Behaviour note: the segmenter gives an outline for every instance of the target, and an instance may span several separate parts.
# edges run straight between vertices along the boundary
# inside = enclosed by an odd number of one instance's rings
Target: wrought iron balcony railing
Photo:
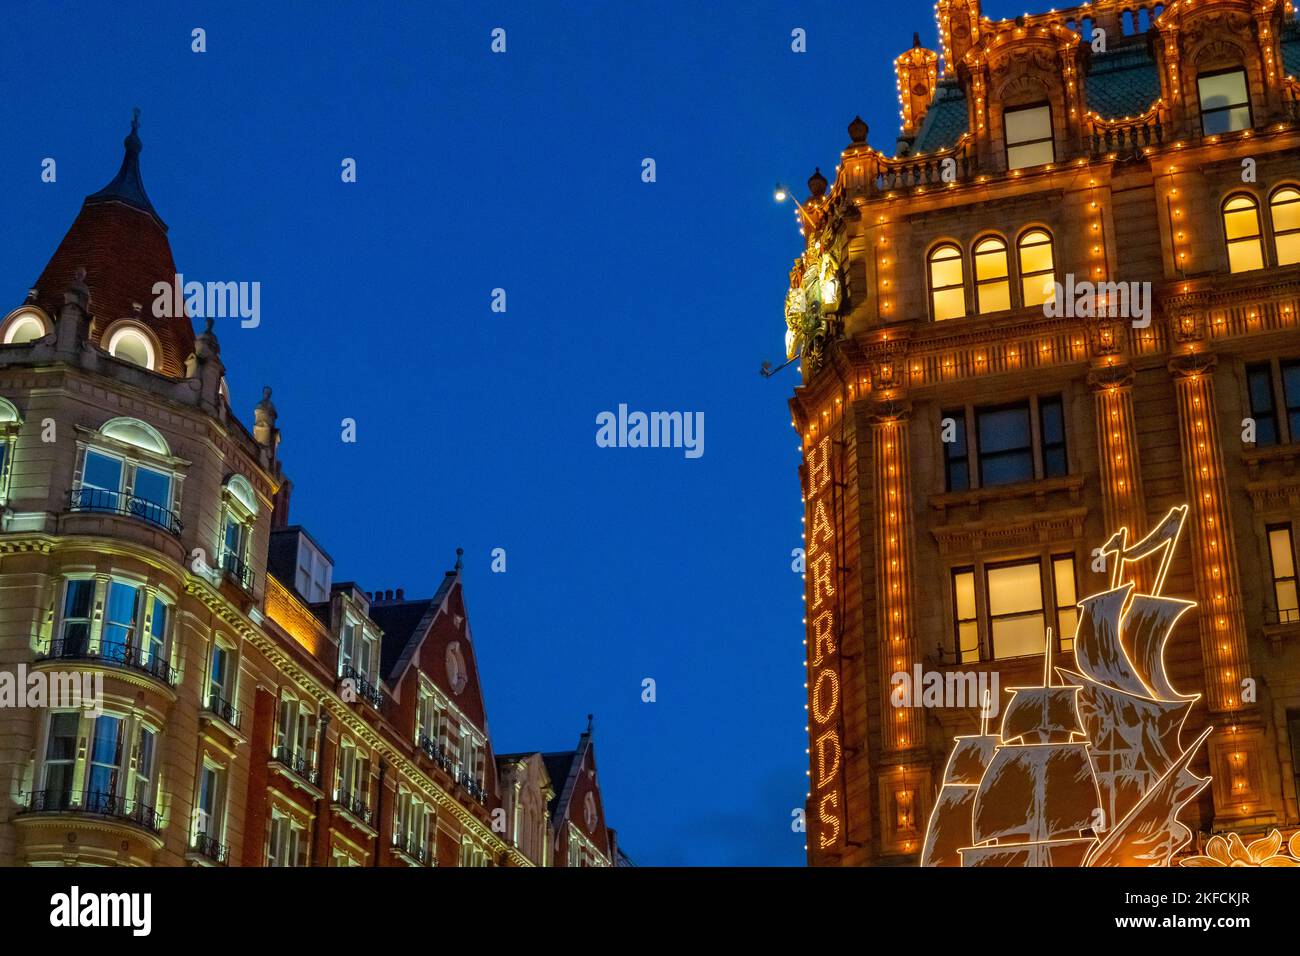
[[[85,639],[57,639],[49,642],[48,650],[40,654],[40,659],[51,660],[86,661],[107,666],[124,668],[146,674],[172,687],[178,683],[178,674],[166,659],[144,647],[135,647],[121,642],[101,641],[95,649],[90,647]]]
[[[339,791],[334,797],[334,804],[368,825],[371,819],[371,809],[361,795],[356,794],[345,791]]]
[[[22,813],[39,814],[69,813],[94,815],[124,821],[156,833],[161,830],[161,822],[158,814],[153,807],[139,800],[128,800],[112,792],[91,791],[41,790],[32,792]]]
[[[107,513],[132,517],[163,529],[178,537],[181,533],[182,524],[177,514],[164,506],[140,497],[98,488],[82,487],[69,491],[69,511]]]
[[[427,735],[422,733],[420,737],[420,748],[429,758],[450,775],[452,772],[453,765],[450,758],[441,746]]]
[[[233,551],[226,549],[222,555],[220,564],[224,574],[244,590],[248,592],[252,592],[253,580],[252,568],[242,560],[242,558]]]
[[[231,727],[238,730],[240,721],[240,712],[230,702],[215,694],[210,693],[205,700],[204,710],[218,717]]]
[[[345,665],[340,676],[340,681],[350,681],[357,697],[366,701],[375,709],[379,709],[382,704],[382,694],[379,688],[372,683],[351,665]]]
[[[221,865],[227,865],[229,856],[229,847],[225,844],[210,836],[200,833],[195,838],[191,847],[193,851]]]
[[[312,766],[309,759],[301,753],[294,751],[285,745],[274,748],[272,756],[275,761],[288,769],[301,779],[313,786],[317,785],[319,778],[319,771]]]
[[[473,775],[467,771],[462,771],[459,776],[459,782],[479,803],[486,803],[486,792],[484,788],[478,784]]]
[[[428,861],[428,851],[423,842],[418,840],[412,835],[394,835],[392,843],[394,848],[421,865],[425,865]]]

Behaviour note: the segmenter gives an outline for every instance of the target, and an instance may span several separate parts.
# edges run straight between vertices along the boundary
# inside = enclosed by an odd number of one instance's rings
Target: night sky
[[[891,152],[899,123],[891,62],[918,29],[926,46],[937,44],[929,4],[610,3],[411,3],[27,4],[10,10],[0,34],[0,119],[7,147],[0,152],[0,314],[19,305],[82,204],[117,172],[133,106],[140,107],[143,179],[186,279],[261,282],[261,326],[217,321],[234,408],[249,426],[264,383],[275,389],[284,473],[294,481],[292,513],[335,558],[335,579],[429,597],[463,546],[467,597],[495,751],[571,749],[592,711],[607,818],[633,861],[648,865],[802,865],[804,837],[789,825],[806,792],[801,582],[790,566],[800,531],[797,441],[787,408],[795,369],[764,381],[759,364],[784,360],[782,307],[790,261],[802,250],[790,206],[772,201],[777,179],[798,188],[818,164],[829,179],[856,112],[871,125],[871,144]],[[679,449],[597,448],[596,415],[628,410],[704,412],[704,456],[690,459]],[[191,53],[192,28],[207,30],[207,53]],[[340,182],[343,158],[356,158],[357,183]],[[57,160],[57,183],[40,182],[43,158]],[[493,28],[506,29],[507,53],[490,52]],[[807,53],[791,52],[793,28],[807,30]],[[343,418],[357,420],[357,443],[341,442]],[[507,573],[491,572],[492,549],[506,549]],[[657,681],[657,702],[641,702],[645,677]],[[506,289],[506,313],[491,311],[494,288]],[[641,181],[645,157],[655,159],[657,182]],[[985,6],[995,16],[1022,12],[1004,2]]]

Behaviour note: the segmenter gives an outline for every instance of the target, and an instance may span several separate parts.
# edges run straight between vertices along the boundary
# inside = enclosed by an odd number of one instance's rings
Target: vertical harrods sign
[[[813,442],[805,467],[806,545],[806,638],[808,658],[809,724],[811,747],[809,826],[810,848],[820,852],[833,852],[843,846],[845,813],[842,769],[843,757],[841,719],[840,629],[839,556],[842,500],[837,479],[841,453],[829,434]]]

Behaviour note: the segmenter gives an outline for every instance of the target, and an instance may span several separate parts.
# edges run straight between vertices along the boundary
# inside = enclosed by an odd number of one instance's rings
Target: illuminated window
[[[1230,198],[1224,203],[1222,215],[1227,246],[1230,272],[1237,273],[1264,268],[1263,246],[1257,199],[1243,193]]]
[[[929,281],[934,321],[940,321],[966,316],[964,273],[961,250],[955,245],[945,244],[935,248],[929,255]]]
[[[1009,269],[1006,244],[1000,237],[989,237],[979,241],[974,248],[974,262],[976,305],[979,315],[1011,309]]]
[[[1074,560],[1073,555],[1057,555],[1052,557],[1053,578],[1056,610],[1057,646],[1061,651],[1069,651],[1073,649],[1073,640],[1077,625],[1078,615]]]
[[[980,646],[975,590],[975,574],[972,568],[955,569],[952,574],[954,599],[955,640],[960,663],[978,662],[982,656]]]
[[[121,325],[109,335],[107,350],[113,356],[127,362],[156,371],[156,352],[150,336],[140,327],[132,325]]]
[[[1293,769],[1295,778],[1296,790],[1300,793],[1300,710],[1288,710],[1286,714]]]
[[[38,772],[43,810],[56,810],[83,807],[92,812],[113,814],[140,811],[139,820],[151,827],[154,801],[157,728],[132,715],[69,710],[50,712],[43,760]],[[74,781],[81,778],[80,789],[74,788]]]
[[[1298,599],[1294,544],[1291,526],[1287,524],[1268,528],[1268,538],[1275,600],[1279,623],[1288,623],[1300,620],[1300,603]]]
[[[1055,294],[1054,254],[1051,235],[1044,230],[1034,229],[1022,235],[1017,243],[1021,289],[1024,307],[1040,305],[1053,299]]]
[[[986,570],[986,581],[992,655],[996,660],[1042,653],[1044,646],[1045,626],[1039,561],[1024,563],[990,566]]]
[[[1206,136],[1250,128],[1252,123],[1246,76],[1242,69],[1202,74],[1198,77],[1198,91],[1200,100],[1202,128]]]
[[[277,727],[277,759],[284,763],[309,770],[315,763],[315,749],[313,745],[315,714],[308,706],[287,693],[281,700],[279,721]]]
[[[251,546],[258,508],[256,497],[248,480],[241,475],[235,474],[228,480],[223,490],[220,550],[220,565],[225,574],[247,591],[252,589]]]
[[[945,460],[945,483],[947,491],[962,491],[970,488],[969,455],[966,437],[965,409],[956,409],[942,412],[941,437],[943,441]],[[950,436],[953,440],[947,441]]]
[[[207,709],[233,724],[238,717],[233,705],[237,698],[237,686],[238,664],[235,649],[218,637],[213,643],[209,665],[208,682],[204,703]]]
[[[271,867],[295,867],[305,865],[305,853],[307,844],[305,828],[298,822],[278,809],[272,809],[269,827],[267,865]]]
[[[976,410],[979,473],[981,486],[985,487],[1034,480],[1033,444],[1030,406],[1027,401],[1010,405],[998,406]]]
[[[1074,555],[1058,553],[1029,559],[961,567],[951,571],[953,590],[953,644],[946,652],[962,664],[1043,654],[1047,625],[1053,628],[1057,648],[1070,651],[1078,618]]]
[[[336,778],[335,797],[346,801],[349,806],[359,805],[367,808],[369,804],[369,757],[352,741],[346,738],[340,741]]]
[[[1274,192],[1270,200],[1270,207],[1277,265],[1284,266],[1300,262],[1300,191],[1292,187],[1285,187]]]
[[[205,759],[200,775],[195,810],[195,839],[200,845],[205,842],[219,844],[224,835],[225,817],[225,770]]]
[[[71,495],[70,506],[75,511],[104,511],[140,519],[176,534],[181,532],[181,524],[174,510],[174,487],[180,483],[166,462],[171,454],[165,441],[153,426],[135,419],[118,418],[108,422],[99,430],[104,442],[96,447],[86,447],[80,461],[80,480]]]
[[[1255,443],[1257,447],[1277,445],[1279,441],[1273,385],[1272,367],[1270,363],[1261,363],[1248,366],[1246,370],[1250,415],[1255,423]]]
[[[1008,169],[1012,170],[1038,166],[1054,162],[1055,158],[1050,105],[1040,105],[1004,111],[1004,118]]]
[[[3,332],[0,336],[0,343],[7,345],[20,345],[27,344],[42,338],[49,334],[51,330],[43,315],[35,311],[21,311],[10,318],[3,328]]]

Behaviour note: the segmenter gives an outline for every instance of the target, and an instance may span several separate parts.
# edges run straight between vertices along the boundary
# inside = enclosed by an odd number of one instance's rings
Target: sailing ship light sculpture
[[[1160,595],[1188,510],[1185,505],[1175,508],[1142,540],[1129,546],[1127,528],[1113,535],[1102,549],[1111,562],[1110,589],[1082,600],[1073,644],[1077,671],[1052,665],[1052,633],[1048,628],[1042,687],[1014,687],[998,733],[989,733],[986,715],[979,735],[957,736],[929,822],[921,856],[921,866],[1167,866],[1192,837],[1189,829],[1177,820],[1180,810],[1211,782],[1190,772],[1189,765],[1211,732],[1210,726],[1185,748],[1181,743],[1182,728],[1199,695],[1182,696],[1169,683],[1162,652],[1175,624],[1195,603]],[[1154,557],[1158,563],[1146,592],[1138,590],[1136,563]]]

